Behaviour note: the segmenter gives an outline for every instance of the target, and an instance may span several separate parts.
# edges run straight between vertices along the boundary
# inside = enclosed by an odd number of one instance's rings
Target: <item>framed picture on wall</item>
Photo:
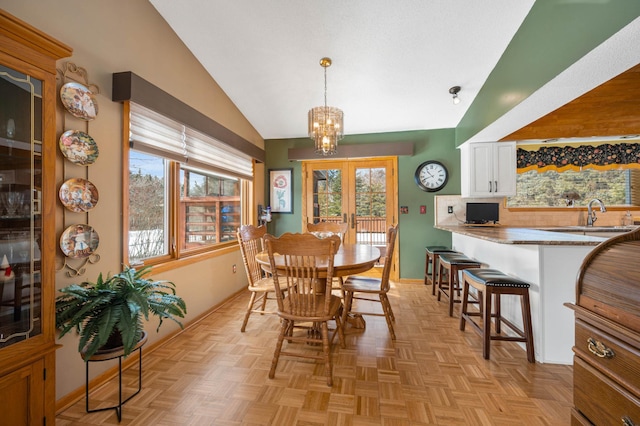
[[[288,168],[286,169],[269,169],[269,185],[270,205],[272,213],[293,213],[293,197],[292,193],[293,187],[292,176],[293,168]]]

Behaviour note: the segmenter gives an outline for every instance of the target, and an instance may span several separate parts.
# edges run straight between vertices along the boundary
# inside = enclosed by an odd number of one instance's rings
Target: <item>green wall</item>
[[[460,156],[455,147],[455,129],[415,131],[346,136],[338,147],[338,153],[341,145],[364,143],[371,144],[393,142],[412,142],[414,146],[414,156],[399,156],[398,161],[398,206],[408,206],[410,213],[401,215],[397,212],[399,231],[400,277],[408,279],[424,279],[424,246],[429,245],[451,245],[451,233],[434,229],[434,195],[460,194]],[[313,142],[307,138],[297,139],[265,140],[266,160],[265,171],[276,168],[293,168],[294,214],[272,214],[272,221],[268,226],[269,233],[280,235],[285,232],[301,232],[302,188],[301,163],[296,161],[288,161],[288,148],[309,147]],[[417,167],[426,160],[438,160],[447,166],[450,174],[449,181],[443,190],[437,193],[429,193],[421,191],[414,182],[414,174]],[[420,215],[418,208],[422,205],[427,206],[427,214]],[[376,152],[371,152],[371,156],[375,156]],[[268,200],[267,193],[264,200]]]
[[[460,145],[496,120],[629,23],[640,16],[640,0],[585,1],[549,0],[537,0],[477,96],[456,129],[456,142]]]

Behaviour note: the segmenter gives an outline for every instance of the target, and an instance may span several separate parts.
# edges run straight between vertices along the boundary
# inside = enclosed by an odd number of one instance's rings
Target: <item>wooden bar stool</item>
[[[496,269],[489,269],[477,268],[475,269],[467,269],[462,272],[463,278],[463,291],[460,326],[460,330],[464,331],[466,322],[470,323],[483,338],[483,358],[490,359],[490,340],[501,340],[525,343],[528,361],[534,364],[535,358],[529,292],[530,284],[517,278],[511,277]],[[500,315],[500,298],[502,294],[520,296],[524,331]],[[468,312],[469,286],[476,289],[478,293],[479,312]],[[517,334],[517,336],[500,335],[500,326],[502,322]],[[495,317],[496,334],[491,333],[491,317]],[[492,299],[495,299],[495,311],[492,315]],[[480,323],[475,322],[472,317],[480,317]]]
[[[435,295],[436,293],[436,285],[438,273],[438,258],[440,253],[456,253],[456,251],[449,248],[445,246],[426,246],[425,271],[424,281],[424,285],[433,285],[432,290],[432,294]]]
[[[481,263],[466,256],[464,254],[455,252],[456,253],[439,253],[439,276],[437,280],[438,288],[437,300],[441,301],[441,294],[448,298],[449,306],[449,316],[453,316],[454,303],[460,303],[460,296],[462,288],[459,280],[458,273],[463,270],[470,268],[481,268]],[[442,279],[445,274],[449,277],[446,281]],[[458,297],[456,299],[456,292]]]

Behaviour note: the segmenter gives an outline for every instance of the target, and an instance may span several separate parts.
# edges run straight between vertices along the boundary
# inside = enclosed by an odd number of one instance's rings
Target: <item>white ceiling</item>
[[[345,135],[456,127],[531,8],[535,0],[403,0],[399,1],[381,0],[265,0],[149,0],[264,139],[305,137],[307,133],[307,111],[324,103],[324,70],[319,64],[320,57],[329,56],[334,63],[327,71],[327,103],[344,110]],[[452,104],[449,87],[461,85],[459,105]],[[572,86],[582,86],[582,93],[596,85],[590,81]],[[493,135],[483,135],[496,140],[502,136]],[[625,70],[615,70],[607,79]],[[574,98],[554,101],[564,103]]]

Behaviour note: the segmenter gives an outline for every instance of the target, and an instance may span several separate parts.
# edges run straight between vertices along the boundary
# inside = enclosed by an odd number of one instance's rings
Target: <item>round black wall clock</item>
[[[446,184],[448,180],[448,170],[443,164],[437,161],[432,160],[424,162],[417,167],[414,178],[418,187],[424,191],[431,192],[436,192],[442,189]]]

